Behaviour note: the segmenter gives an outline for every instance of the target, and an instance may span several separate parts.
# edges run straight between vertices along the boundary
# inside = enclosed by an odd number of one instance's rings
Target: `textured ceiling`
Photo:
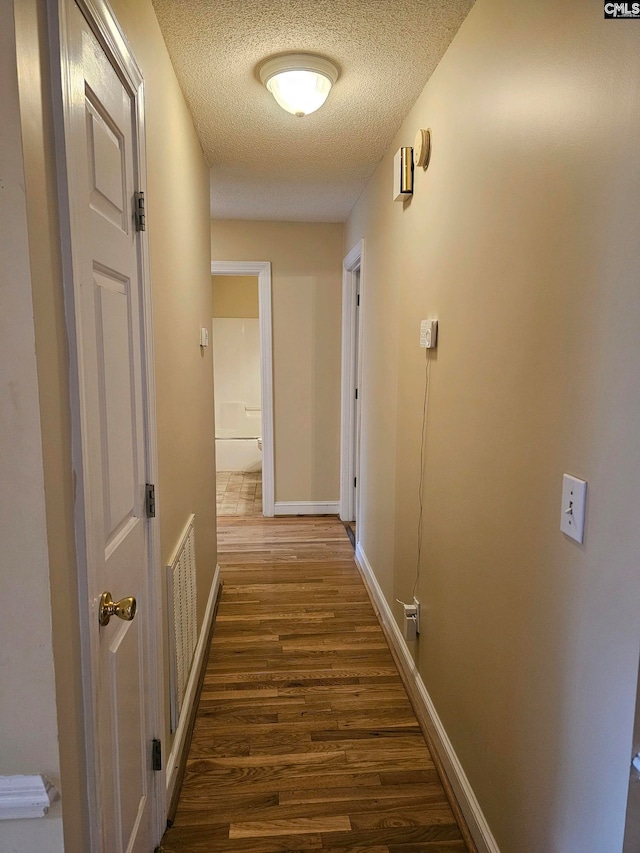
[[[153,0],[158,19],[211,170],[211,213],[214,218],[266,219],[312,221],[344,221],[384,152],[473,4],[473,0]],[[339,68],[340,76],[323,108],[302,120],[283,111],[259,81],[256,69],[265,58],[282,52],[310,52],[328,56]]]

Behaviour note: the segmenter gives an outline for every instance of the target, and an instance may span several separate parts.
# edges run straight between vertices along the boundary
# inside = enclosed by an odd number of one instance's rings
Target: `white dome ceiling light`
[[[334,64],[324,57],[308,54],[290,54],[266,60],[259,68],[260,79],[282,108],[296,116],[302,117],[316,111],[323,105],[332,86],[338,78],[338,69]]]

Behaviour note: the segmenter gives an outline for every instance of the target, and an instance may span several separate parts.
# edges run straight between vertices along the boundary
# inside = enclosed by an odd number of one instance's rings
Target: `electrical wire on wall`
[[[419,493],[419,514],[417,530],[417,546],[416,569],[415,581],[412,592],[412,598],[415,596],[419,580],[423,535],[424,501],[424,483],[426,460],[426,443],[430,381],[431,349],[425,349],[425,375],[421,437],[420,470]]]
[[[419,505],[419,513],[417,529],[417,548],[415,578],[410,600],[414,603],[419,580],[423,537],[424,503],[424,485],[427,450],[427,429],[430,380],[431,348],[425,348],[425,366],[424,389],[422,413],[419,491],[418,495]],[[404,606],[406,614],[407,603],[397,599],[395,600]]]

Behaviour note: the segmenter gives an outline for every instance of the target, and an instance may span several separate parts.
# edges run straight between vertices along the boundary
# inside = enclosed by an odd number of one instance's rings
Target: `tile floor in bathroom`
[[[262,515],[262,471],[248,473],[240,472],[223,472],[216,473],[216,492],[217,514],[221,516],[249,516]]]

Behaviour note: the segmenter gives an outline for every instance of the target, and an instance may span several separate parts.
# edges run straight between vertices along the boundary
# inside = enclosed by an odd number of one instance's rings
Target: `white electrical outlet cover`
[[[428,320],[422,320],[420,326],[420,347],[427,348],[427,340],[428,324],[429,326]]]
[[[436,347],[437,343],[438,320],[429,319],[427,320],[422,320],[420,327],[420,346],[423,348],[432,349]]]
[[[405,612],[403,620],[403,636],[405,640],[410,641],[415,641],[417,634],[416,618],[408,617]]]
[[[561,518],[561,531],[582,545],[584,526],[587,482],[564,473],[563,479]]]

